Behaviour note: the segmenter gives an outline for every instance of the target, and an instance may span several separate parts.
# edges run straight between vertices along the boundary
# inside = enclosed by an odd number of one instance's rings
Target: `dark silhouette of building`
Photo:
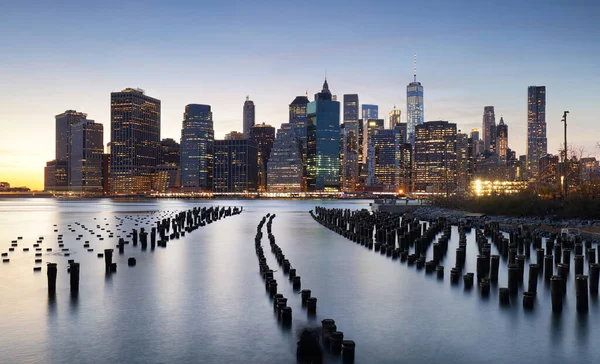
[[[540,165],[539,160],[547,154],[546,121],[545,122],[546,90],[545,86],[528,86],[528,103],[527,126],[527,160],[528,176],[530,180],[536,179],[539,174],[539,169]]]
[[[249,99],[248,95],[244,103],[243,112],[243,132],[245,139],[249,139],[252,127],[255,125],[255,106],[252,100]]]
[[[194,104],[186,105],[184,116],[180,149],[181,155],[181,160],[180,164],[181,172],[181,186],[184,191],[197,192],[208,192],[212,191],[213,185],[213,171],[214,133],[211,107],[208,105]]]
[[[275,128],[270,125],[263,123],[254,125],[251,130],[251,140],[255,141],[258,149],[257,154],[258,176],[258,191],[263,192],[267,191],[267,164],[269,160],[275,137]]]
[[[238,193],[251,192],[256,192],[258,183],[258,171],[257,160],[258,150],[256,142],[252,140],[246,139],[244,140],[215,140],[214,145],[214,183],[213,192],[234,192]]]

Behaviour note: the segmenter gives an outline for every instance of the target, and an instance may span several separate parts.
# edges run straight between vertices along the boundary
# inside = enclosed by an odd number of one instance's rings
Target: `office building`
[[[407,126],[408,140],[410,144],[413,144],[415,139],[416,126],[424,123],[424,89],[420,82],[417,82],[416,73],[416,54],[415,56],[415,63],[413,75],[413,82],[409,83],[407,87]]]
[[[112,192],[119,194],[146,192],[151,190],[153,168],[158,164],[160,156],[160,126],[161,104],[160,100],[147,96],[142,89],[127,88],[119,92],[111,92],[111,161],[110,166],[111,188]]]
[[[358,142],[359,126],[359,99],[357,94],[344,94],[344,108],[343,113],[344,117],[341,148],[342,154],[341,166],[342,170],[341,173],[343,190],[350,191],[355,191],[359,170],[359,146]]]
[[[249,99],[249,96],[247,96],[243,108],[243,133],[245,138],[248,139],[250,136],[251,129],[255,124],[255,106],[253,101]]]
[[[504,122],[503,118],[502,116],[497,126],[496,143],[496,147],[497,153],[499,157],[499,164],[506,164],[508,160],[508,127]]]
[[[389,129],[394,129],[396,126],[401,124],[401,110],[396,108],[395,104],[394,107],[390,112],[389,117]]]
[[[463,194],[468,191],[471,177],[471,165],[472,161],[470,157],[471,153],[469,153],[469,136],[465,133],[461,133],[459,130],[456,136],[456,162],[457,184],[456,192],[459,194]]]
[[[79,122],[71,126],[71,141],[70,170],[71,190],[78,193],[87,194],[97,194],[99,195],[103,193],[102,176],[102,156],[104,152],[103,137],[103,125],[87,119]]]
[[[185,109],[180,148],[181,187],[183,191],[194,192],[211,192],[213,187],[213,163],[214,139],[213,118],[210,105],[194,104],[188,104]]]
[[[307,166],[306,177],[306,185],[308,191],[334,191],[339,190],[340,184],[340,163],[339,159],[340,151],[340,103],[332,100],[331,93],[328,86],[327,80],[324,81],[322,92],[315,94],[315,101],[309,103],[307,107],[307,154],[306,162]]]
[[[491,153],[496,153],[496,128],[494,106],[485,106],[482,121],[482,130],[484,145],[484,153],[490,154]]]
[[[76,124],[87,118],[87,114],[73,110],[67,110],[63,113],[55,116],[55,161],[64,161],[67,165],[67,186],[70,186],[70,170],[71,166],[70,161],[72,142],[71,143],[72,133],[71,131],[72,125]]]
[[[295,135],[294,129],[290,123],[283,123],[277,132],[267,165],[267,186],[268,192],[276,192],[295,193],[302,192],[303,171],[300,140]]]
[[[246,137],[244,133],[236,131],[232,131],[228,133],[226,133],[224,139],[227,140],[241,140],[246,139]]]
[[[456,147],[457,131],[456,124],[445,121],[430,121],[416,126],[415,132],[413,182],[414,186],[413,192],[437,194],[447,194],[455,192],[457,184],[457,164]]]
[[[372,150],[370,163],[367,165],[371,166],[368,172],[369,177],[367,185],[370,187],[375,187],[380,191],[395,191],[397,182],[398,174],[397,170],[398,166],[396,159],[396,140],[394,130],[385,129],[387,130],[380,129],[374,131],[370,138],[370,144],[369,148]]]
[[[68,191],[68,169],[67,162],[62,160],[53,160],[47,162],[44,171],[44,191],[49,192],[64,192]]]
[[[102,189],[103,195],[110,195],[111,191],[110,184],[110,152],[106,150],[106,153],[103,153],[102,158]]]
[[[180,144],[172,138],[161,139],[161,150],[159,162],[160,165],[172,165],[179,166],[180,162]]]
[[[546,122],[545,118],[546,104],[546,90],[545,86],[528,86],[528,103],[527,126],[527,152],[526,156],[527,160],[528,176],[530,180],[536,179],[539,174],[539,159],[547,155]]]
[[[378,105],[364,104],[362,106],[362,113],[361,117],[363,120],[372,119],[378,119]]]
[[[181,171],[179,165],[169,164],[161,164],[156,166],[154,175],[153,176],[153,190],[157,192],[177,192],[181,185],[180,181],[181,175]]]
[[[218,193],[236,193],[257,192],[258,178],[257,156],[258,152],[256,142],[250,139],[238,140],[214,140],[214,169],[213,192]]]
[[[267,192],[267,167],[270,156],[271,150],[273,146],[275,137],[275,128],[270,125],[263,123],[261,124],[256,124],[251,130],[251,140],[255,141],[257,145],[258,187],[258,192]]]
[[[374,135],[377,130],[384,130],[384,119],[362,119],[361,121],[363,125],[363,134],[362,141],[363,155],[363,159],[362,163],[365,164],[368,162],[368,146],[370,142],[370,138]]]

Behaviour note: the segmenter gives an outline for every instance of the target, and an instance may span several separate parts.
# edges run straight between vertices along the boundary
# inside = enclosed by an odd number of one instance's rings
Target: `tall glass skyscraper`
[[[484,153],[496,153],[496,138],[497,134],[496,130],[495,115],[494,106],[485,106],[482,121],[482,128],[484,147]]]
[[[503,117],[501,117],[500,121],[496,128],[497,133],[496,136],[496,148],[499,158],[499,162],[502,164],[506,164],[508,157],[508,126],[504,122]]]
[[[340,152],[340,145],[339,141],[340,129],[340,103],[332,100],[332,96],[328,86],[327,80],[324,81],[322,92],[315,94],[315,101],[309,103],[307,109],[307,166],[306,185],[308,191],[328,191],[339,190],[340,178],[339,180],[340,164],[339,158]]]
[[[349,191],[355,191],[359,173],[359,156],[360,154],[358,140],[359,142],[359,99],[357,94],[345,94],[343,97],[344,107],[343,111],[344,115],[344,126],[342,134],[342,149],[343,155],[341,163],[342,171],[342,185],[344,190]]]
[[[146,192],[152,190],[152,178],[154,167],[158,164],[160,156],[160,123],[161,101],[146,95],[143,90],[128,88],[118,92],[111,93],[111,147],[110,168],[111,190],[116,193],[127,193]]]
[[[255,125],[255,106],[252,100],[249,99],[248,95],[244,103],[243,112],[243,132],[245,139],[249,139],[252,127]]]
[[[214,143],[214,167],[213,192],[233,192],[237,193],[256,192],[258,183],[257,156],[257,144],[254,140],[248,139],[239,140],[234,139],[230,140],[216,140]]]
[[[546,124],[545,120],[546,90],[545,86],[528,86],[528,103],[527,126],[527,166],[529,173],[529,179],[534,179],[538,177],[539,173],[538,163],[540,158],[547,154]]]
[[[58,162],[65,162],[67,167],[67,190],[71,185],[71,162],[70,162],[72,143],[71,139],[72,137],[72,126],[79,123],[87,118],[87,114],[73,110],[68,110],[63,113],[55,116],[55,160]]]
[[[363,120],[372,119],[378,119],[378,105],[367,104],[363,104],[362,107],[362,118]]]
[[[303,170],[299,140],[295,136],[294,130],[290,123],[283,123],[277,133],[268,163],[267,186],[269,192],[302,192]]]
[[[102,180],[102,158],[104,150],[103,139],[103,125],[90,120],[83,120],[76,124],[72,125],[71,130],[72,141],[70,162],[71,180],[71,189],[76,192],[97,194],[101,195],[103,191]]]
[[[414,144],[415,138],[415,127],[424,123],[424,96],[423,87],[420,82],[417,82],[416,75],[416,54],[415,56],[415,64],[413,77],[414,77],[413,81],[407,87],[407,126],[408,140],[410,144]]]
[[[184,191],[211,192],[213,185],[213,165],[214,135],[213,122],[211,108],[209,105],[194,104],[188,104],[185,109],[180,147],[181,160],[180,164],[181,172],[181,186]]]

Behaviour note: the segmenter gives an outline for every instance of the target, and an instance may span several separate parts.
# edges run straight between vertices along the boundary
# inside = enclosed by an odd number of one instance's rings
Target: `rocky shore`
[[[559,232],[561,228],[577,228],[589,234],[597,233],[598,237],[592,237],[600,240],[600,220],[570,219],[560,219],[554,216],[513,217],[496,215],[485,215],[473,214],[468,212],[455,210],[432,206],[423,206],[414,211],[413,215],[423,219],[431,219],[440,217],[444,217],[452,221],[457,221],[461,219],[469,219],[474,223],[497,222],[502,225],[515,226],[522,224],[528,225],[536,229],[551,232]]]

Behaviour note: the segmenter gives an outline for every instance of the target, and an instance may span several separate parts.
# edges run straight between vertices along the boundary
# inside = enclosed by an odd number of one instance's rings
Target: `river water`
[[[589,314],[576,314],[572,264],[564,310],[561,315],[552,315],[549,286],[540,278],[534,311],[524,311],[520,298],[508,307],[499,306],[497,288],[507,285],[506,263],[501,261],[500,278],[487,299],[481,297],[476,287],[469,291],[461,285],[450,286],[448,269],[454,265],[454,252],[459,240],[455,226],[445,259],[446,277],[442,280],[357,245],[314,222],[308,213],[315,205],[355,209],[368,208],[368,201],[277,201],[273,200],[213,201],[171,200],[119,201],[108,199],[63,201],[51,199],[0,199],[0,252],[8,252],[12,240],[22,237],[7,263],[0,264],[0,363],[294,363],[297,334],[302,328],[319,326],[322,318],[333,318],[345,338],[356,341],[356,363],[468,363],[591,362],[600,356],[600,346],[594,343],[600,335],[600,308],[596,297],[590,296]],[[215,222],[153,251],[127,245],[122,256],[115,250],[114,260],[118,265],[117,273],[105,276],[104,263],[96,254],[106,248],[114,248],[121,231],[137,228],[135,220],[156,221],[149,217],[210,205],[244,206],[244,213]],[[278,322],[260,276],[254,248],[254,237],[259,220],[268,212],[277,214],[272,226],[276,240],[302,280],[302,289],[310,289],[318,301],[316,317],[310,317],[280,270],[274,275],[293,312],[292,328],[284,329]],[[68,258],[80,263],[80,293],[74,298],[69,292]],[[58,263],[56,299],[48,299],[45,263]],[[466,271],[475,272],[477,250],[473,233],[467,235]],[[33,243],[43,236],[41,264],[35,264]],[[278,266],[268,246],[265,227],[263,245],[270,267]],[[70,249],[70,258],[59,253],[57,234],[63,234],[65,247]],[[135,267],[126,266],[129,256],[138,259]],[[326,362],[340,362],[339,358],[325,356]],[[86,239],[95,252],[82,248]],[[33,272],[33,266],[43,266],[42,272]],[[94,229],[93,235],[80,226]],[[116,234],[108,239],[108,229]]]

